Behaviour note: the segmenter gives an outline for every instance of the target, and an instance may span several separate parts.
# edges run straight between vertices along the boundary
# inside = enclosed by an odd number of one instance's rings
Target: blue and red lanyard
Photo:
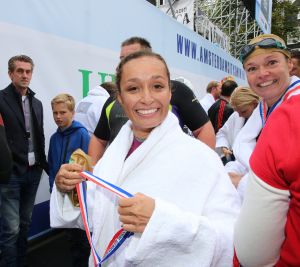
[[[263,128],[268,118],[272,111],[284,101],[289,95],[295,91],[300,89],[300,80],[297,80],[289,86],[287,88],[282,96],[269,108],[268,109],[266,101],[261,101],[259,105],[260,116],[262,121],[262,126]]]
[[[91,247],[91,251],[94,261],[95,267],[100,267],[102,263],[115,253],[119,247],[123,244],[126,239],[133,235],[133,233],[121,229],[114,235],[112,239],[109,243],[106,249],[102,259],[97,251],[92,241],[91,234],[89,227],[89,222],[86,196],[87,192],[86,187],[86,182],[84,181],[81,183],[76,185],[76,188],[79,200],[80,207],[82,219],[84,224],[84,226],[89,243]],[[118,187],[90,173],[90,172],[85,171],[80,173],[83,178],[92,182],[99,186],[100,186],[110,191],[115,194],[119,197],[128,198],[132,197],[133,195]]]

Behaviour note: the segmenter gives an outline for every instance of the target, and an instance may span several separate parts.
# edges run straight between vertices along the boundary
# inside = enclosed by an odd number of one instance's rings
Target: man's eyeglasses
[[[254,50],[256,46],[260,47],[261,48],[276,48],[280,49],[287,50],[287,47],[280,42],[272,38],[265,38],[267,39],[263,39],[263,40],[253,44],[247,45],[244,46],[241,51],[239,59],[243,63],[246,57],[248,57]]]

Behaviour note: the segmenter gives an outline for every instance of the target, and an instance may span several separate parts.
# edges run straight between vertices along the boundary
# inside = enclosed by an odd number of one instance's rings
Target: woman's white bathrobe
[[[220,157],[224,156],[223,152],[222,151],[222,147],[225,147],[231,150],[235,141],[236,137],[245,124],[245,118],[239,116],[238,112],[234,112],[228,119],[221,129],[220,128],[218,132],[216,135],[216,150]],[[248,169],[237,160],[236,160],[228,162],[225,166],[225,168],[227,172],[232,172],[237,173],[243,175],[247,173]]]
[[[238,112],[235,111],[228,119],[223,126],[218,132],[216,135],[216,148],[226,147],[231,150],[234,142],[237,135],[244,125],[245,123],[245,118],[239,116]]]
[[[183,133],[175,116],[169,112],[168,116],[160,126],[155,128],[148,137],[129,157],[125,159],[133,140],[130,120],[125,124],[114,141],[109,147],[94,169],[94,174],[115,184],[133,194],[140,192],[155,199],[155,208],[151,218],[143,234],[135,234],[127,241],[123,245],[108,262],[107,266],[193,266],[232,266],[233,246],[233,229],[240,205],[237,193],[225,171],[220,160],[215,152],[198,140],[192,138]],[[88,201],[90,213],[92,217],[90,225],[97,250],[102,254],[116,231],[120,229],[120,223],[117,212],[118,199],[111,193],[89,183],[88,188]],[[57,191],[54,186],[50,204],[51,227],[82,227],[82,221],[78,209],[71,206],[68,197]],[[90,266],[94,265],[90,256]]]

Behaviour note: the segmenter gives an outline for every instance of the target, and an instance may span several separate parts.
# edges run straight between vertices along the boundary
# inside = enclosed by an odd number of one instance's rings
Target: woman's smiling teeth
[[[266,87],[272,85],[272,84],[277,82],[277,80],[270,80],[272,81],[263,82],[265,83],[261,83],[257,86],[262,87]]]
[[[137,113],[144,115],[147,115],[155,113],[158,109],[157,108],[155,109],[141,109],[137,110],[136,109]]]

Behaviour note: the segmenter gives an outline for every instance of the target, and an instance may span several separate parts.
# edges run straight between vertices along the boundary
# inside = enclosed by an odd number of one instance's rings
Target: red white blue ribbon
[[[267,120],[267,119],[273,110],[277,107],[284,101],[292,94],[299,90],[300,90],[300,80],[297,80],[294,82],[289,86],[287,88],[284,93],[272,106],[268,108],[266,102],[267,101],[261,101],[259,105],[260,114],[262,122],[262,123],[263,128],[265,124]]]
[[[81,183],[76,185],[76,188],[79,200],[80,208],[86,234],[90,245],[95,267],[100,267],[103,262],[107,260],[110,256],[114,254],[127,238],[133,235],[133,233],[121,229],[117,232],[109,243],[106,249],[102,259],[97,251],[92,241],[91,234],[89,227],[89,222],[87,204],[86,196],[87,192],[86,187],[86,182],[84,181]],[[127,192],[121,188],[110,183],[90,173],[90,172],[85,171],[80,173],[82,177],[110,191],[120,197],[129,198],[133,196],[133,195]]]

